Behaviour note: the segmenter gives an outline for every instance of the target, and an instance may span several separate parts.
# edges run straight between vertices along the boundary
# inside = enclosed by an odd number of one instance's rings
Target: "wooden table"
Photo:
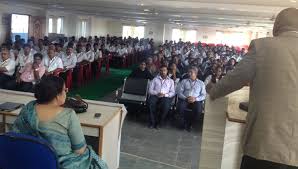
[[[245,87],[223,98],[214,101],[210,101],[208,97],[206,102],[203,128],[202,137],[201,149],[199,163],[199,169],[239,169],[240,167],[242,155],[242,146],[241,146],[247,113],[239,108],[240,102],[247,102],[249,98],[249,87]]]
[[[78,114],[79,119],[84,133],[84,135],[97,137],[98,141],[99,147],[97,151],[100,156],[108,165],[110,169],[115,169],[119,168],[120,152],[121,131],[123,122],[127,112],[124,106],[119,104],[110,103],[97,101],[85,100],[89,105],[88,111],[86,113]],[[10,102],[23,103],[25,104],[34,99],[33,93],[15,92],[17,91],[0,90],[0,104],[6,102]],[[9,125],[13,124],[20,111],[20,109],[10,112],[6,112],[0,111],[0,122],[3,122],[5,125],[5,131],[9,131]],[[95,119],[94,116],[95,113],[101,113],[101,117],[99,119]]]

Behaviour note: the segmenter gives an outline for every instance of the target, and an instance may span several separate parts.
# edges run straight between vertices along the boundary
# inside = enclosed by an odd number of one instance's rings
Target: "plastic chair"
[[[96,73],[96,78],[98,79],[100,77],[101,73],[102,66],[103,60],[103,58],[99,58],[96,62],[97,62],[97,65],[98,69]]]
[[[0,168],[3,169],[59,169],[59,165],[55,151],[52,146],[48,144],[45,140],[30,136],[22,134],[12,133],[7,133],[0,136]]]
[[[66,88],[71,89],[72,85],[73,82],[72,77],[73,70],[72,69],[68,69],[70,70],[67,70],[66,75],[67,73],[66,78],[66,83],[65,81]]]
[[[121,98],[119,99],[119,103],[125,104],[128,103],[138,104],[143,105],[141,104],[146,104],[148,93],[149,84],[149,80],[147,79],[128,78],[124,80],[124,84],[123,86]]]

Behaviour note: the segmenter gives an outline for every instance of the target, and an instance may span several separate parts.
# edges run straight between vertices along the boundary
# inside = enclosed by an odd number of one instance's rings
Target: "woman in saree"
[[[90,146],[87,146],[78,117],[72,109],[62,107],[66,98],[67,89],[62,78],[52,76],[44,78],[40,83],[36,85],[35,92],[35,96],[36,100],[28,103],[21,111],[13,126],[13,131],[16,132],[33,136],[44,139],[50,143],[55,150],[58,160],[61,169],[108,169],[106,163],[100,159]]]

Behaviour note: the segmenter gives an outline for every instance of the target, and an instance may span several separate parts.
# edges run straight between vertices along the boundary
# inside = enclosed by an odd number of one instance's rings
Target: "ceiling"
[[[117,19],[125,21],[136,21],[141,23],[162,22],[188,26],[214,26],[237,27],[250,27],[271,28],[276,15],[278,12],[287,7],[297,7],[297,3],[296,0],[12,0],[8,1],[0,0],[0,1],[11,4],[15,3],[32,4],[50,10],[58,10],[74,12],[80,14],[95,15]]]

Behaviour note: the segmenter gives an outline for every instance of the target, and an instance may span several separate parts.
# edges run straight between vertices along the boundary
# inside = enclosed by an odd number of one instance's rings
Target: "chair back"
[[[44,140],[34,137],[22,134],[14,133],[7,133],[0,136],[0,168],[3,169],[58,169],[59,167],[57,158],[54,150],[52,146],[50,145]]]
[[[143,96],[147,95],[147,93],[149,81],[148,79],[132,78],[127,78],[124,83],[123,92],[123,93],[135,95]]]

